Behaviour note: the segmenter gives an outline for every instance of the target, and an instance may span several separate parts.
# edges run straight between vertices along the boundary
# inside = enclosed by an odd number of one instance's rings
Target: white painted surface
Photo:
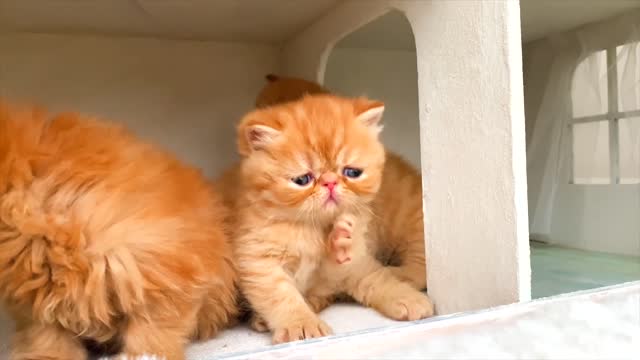
[[[291,39],[308,25],[344,0],[175,0],[171,1],[143,0],[101,0],[81,1],[59,0],[0,0],[0,28],[16,29],[33,32],[46,32],[83,33],[136,36],[152,36],[170,38],[227,41],[259,42],[275,44]],[[550,34],[566,30],[624,12],[640,5],[640,0],[521,0],[522,8],[523,37],[527,41],[538,39]],[[372,3],[379,0],[359,0],[364,3]],[[363,41],[375,38],[375,31]],[[402,33],[397,33],[400,39],[404,38]]]
[[[264,75],[277,70],[278,53],[276,48],[264,45],[247,45],[239,44],[79,36],[27,35],[0,35],[0,95],[49,105],[55,109],[75,110],[103,116],[129,125],[135,132],[164,146],[186,161],[203,169],[207,175],[213,176],[236,159],[235,140],[235,124],[244,113],[252,108],[256,94],[264,84]]]
[[[423,184],[426,190],[425,207],[425,225],[429,259],[429,290],[441,313],[478,309],[530,299],[530,270],[527,222],[526,173],[521,53],[518,3],[513,1],[470,1],[426,3],[418,0],[406,9],[416,37],[419,78]]]
[[[417,68],[415,51],[399,50],[358,49],[337,47],[330,54],[325,75],[325,86],[337,93],[353,96],[365,95],[385,101],[384,130],[382,134],[382,140],[386,147],[396,153],[401,155],[416,167],[420,169],[420,130],[418,112]]]
[[[339,0],[188,0],[101,0],[81,1],[59,0],[0,0],[0,30],[5,29],[31,32],[52,33],[97,34],[120,36],[146,36],[179,39],[189,39],[277,44],[287,40],[334,6]]]
[[[482,308],[530,299],[530,275],[527,218],[524,122],[520,33],[518,3],[513,1],[429,1],[397,1],[348,1],[328,14],[287,44],[284,50],[283,69],[290,75],[325,78],[325,62],[331,48],[348,34],[394,7],[406,12],[416,38],[418,61],[421,139],[421,156],[425,194],[425,236],[428,240],[429,291],[441,314]]]
[[[580,26],[593,22],[603,20],[613,16],[625,13],[632,9],[640,8],[640,0],[595,0],[521,0],[520,2],[522,9],[522,26],[523,40],[527,42],[542,38],[549,35],[573,29]]]
[[[279,359],[434,359],[552,359],[556,360],[593,359],[636,359],[640,349],[640,334],[638,328],[640,321],[640,283],[636,282],[595,291],[589,291],[545,299],[523,304],[515,304],[480,312],[428,320],[406,326],[398,326],[350,335],[336,336],[330,339],[283,345],[261,352],[239,354],[221,358],[237,360],[258,359],[262,360]],[[215,358],[211,355],[197,360],[206,360]]]
[[[565,31],[596,21],[600,21],[612,16],[626,12],[632,9],[640,7],[640,0],[521,0],[522,37],[524,42],[529,42],[560,32]],[[384,20],[358,32],[357,36],[350,35],[343,45],[344,47],[397,49],[410,50],[414,48],[414,44],[406,40],[411,36],[411,31],[402,26],[405,20],[400,16],[388,16]]]

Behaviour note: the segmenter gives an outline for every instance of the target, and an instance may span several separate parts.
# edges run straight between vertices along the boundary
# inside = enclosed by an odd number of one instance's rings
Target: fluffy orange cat
[[[391,266],[392,270],[397,277],[410,283],[415,287],[422,290],[427,288],[422,199],[422,191],[421,176],[417,170],[399,156],[387,151],[381,186],[371,207],[377,220],[374,224],[372,235],[378,250],[377,257],[386,264]],[[291,77],[282,77],[271,74],[267,76],[268,82],[257,97],[256,104],[260,107],[265,107],[297,100],[302,98],[306,94],[316,94],[329,93],[329,91],[318,84],[307,80]]]
[[[104,344],[116,343],[124,355],[152,354],[170,360],[184,358],[184,347],[190,339],[204,339],[212,336],[236,317],[236,274],[232,263],[231,250],[222,225],[225,209],[199,171],[184,165],[167,153],[138,140],[121,127],[71,113],[51,116],[37,109],[12,107],[0,102],[0,296],[18,325],[12,348],[11,359],[88,359],[85,342]]]
[[[377,220],[371,208],[381,184],[386,152],[378,139],[381,128],[380,122],[384,108],[382,103],[365,99],[349,99],[328,95],[313,95],[297,101],[250,112],[238,126],[239,151],[243,158],[240,169],[226,173],[221,182],[227,202],[235,209],[234,251],[242,291],[259,317],[273,333],[273,342],[278,343],[327,335],[332,331],[316,314],[331,302],[335,295],[345,294],[393,319],[402,320],[415,320],[433,315],[433,306],[428,297],[407,283],[396,278],[389,267],[385,267],[374,257],[378,250],[373,234]],[[258,328],[261,320],[255,320],[253,325]]]

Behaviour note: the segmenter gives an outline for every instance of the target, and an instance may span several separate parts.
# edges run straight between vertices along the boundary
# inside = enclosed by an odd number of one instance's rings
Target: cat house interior
[[[490,4],[428,1],[286,0],[162,1],[138,0],[75,2],[70,1],[0,0],[0,97],[43,104],[54,110],[73,110],[121,121],[142,137],[160,144],[213,179],[236,160],[235,128],[242,115],[252,109],[267,74],[287,74],[318,82],[333,92],[350,96],[366,95],[386,102],[382,142],[391,149],[423,172],[425,223],[430,255],[429,290],[442,314],[484,308],[534,298],[640,279],[640,174],[640,119],[638,1],[559,2],[524,0],[518,3]],[[191,346],[190,357],[250,351],[269,345],[269,338],[240,326],[210,342]],[[330,307],[322,316],[340,334],[397,324],[351,303]],[[3,318],[0,327],[0,356],[12,327]],[[480,11],[483,6],[493,6],[503,17]]]

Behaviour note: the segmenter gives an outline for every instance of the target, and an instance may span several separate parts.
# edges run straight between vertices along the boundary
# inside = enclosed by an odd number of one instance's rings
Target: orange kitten
[[[236,315],[236,275],[232,265],[231,250],[221,224],[226,210],[199,171],[182,164],[169,154],[139,140],[120,127],[75,114],[50,115],[33,109],[12,108],[0,102],[0,296],[16,321],[17,329],[12,348],[11,359],[88,359],[85,342],[103,345],[114,343],[127,355],[153,354],[168,359],[184,359],[184,347],[190,338],[207,339],[227,325]]]
[[[222,187],[237,188],[228,192],[227,200],[236,209],[234,248],[242,292],[273,334],[273,342],[278,343],[327,335],[332,330],[315,314],[331,302],[334,296],[345,293],[364,305],[372,307],[388,317],[399,320],[414,320],[433,315],[433,307],[428,297],[393,275],[391,270],[376,260],[369,243],[371,231],[375,222],[370,206],[377,196],[385,160],[384,148],[377,138],[382,128],[379,123],[384,109],[383,104],[365,99],[346,99],[330,95],[306,96],[299,101],[254,111],[241,120],[238,130],[239,153],[243,156],[240,172],[232,170],[221,180]],[[253,326],[261,325],[257,318]]]
[[[416,288],[422,290],[427,288],[422,197],[421,174],[400,156],[387,151],[382,183],[379,191],[372,205],[372,209],[377,219],[372,235],[378,258],[386,264],[392,266],[392,270],[397,277],[412,284]],[[305,94],[328,93],[330,92],[316,83],[297,78],[280,77],[273,75],[268,75],[269,81],[258,96],[256,103],[261,107],[270,106],[301,99]]]

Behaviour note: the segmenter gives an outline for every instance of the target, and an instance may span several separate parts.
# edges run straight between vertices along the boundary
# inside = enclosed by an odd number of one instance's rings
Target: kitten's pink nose
[[[322,175],[321,176],[319,180],[321,185],[328,188],[330,190],[329,191],[333,192],[333,190],[337,184],[337,179],[338,181],[337,175],[333,173],[326,173]]]

